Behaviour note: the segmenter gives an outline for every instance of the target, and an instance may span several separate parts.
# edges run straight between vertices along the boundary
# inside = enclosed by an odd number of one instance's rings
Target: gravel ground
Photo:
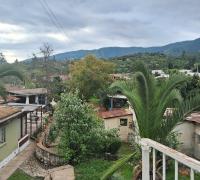
[[[22,170],[29,175],[33,177],[45,177],[45,176],[47,173],[47,169],[45,169],[45,167],[41,165],[38,161],[34,156],[33,154],[32,156],[21,165],[20,168]]]

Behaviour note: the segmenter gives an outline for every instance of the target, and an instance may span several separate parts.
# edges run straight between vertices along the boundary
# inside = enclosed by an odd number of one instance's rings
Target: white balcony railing
[[[152,172],[153,180],[157,179],[156,178],[156,151],[158,151],[162,153],[162,174],[163,180],[166,180],[166,156],[170,157],[170,158],[174,159],[175,163],[175,180],[178,180],[178,167],[179,163],[183,164],[188,167],[190,168],[190,179],[193,180],[194,180],[194,175],[195,171],[196,171],[200,172],[200,161],[199,161],[188,156],[175,150],[161,144],[150,139],[143,138],[142,140],[141,138],[142,154],[142,180],[150,180],[150,167],[154,167],[152,168]],[[150,152],[152,149],[152,160],[153,166],[150,166]]]

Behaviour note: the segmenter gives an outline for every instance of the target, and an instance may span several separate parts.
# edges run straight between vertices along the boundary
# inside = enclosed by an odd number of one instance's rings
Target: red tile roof
[[[192,122],[200,123],[200,112],[195,112],[190,115],[191,116],[186,117],[186,120]]]
[[[112,109],[114,110],[106,111],[99,112],[99,116],[104,119],[106,119],[118,117],[127,116],[128,115],[132,115],[132,112],[130,110],[126,109]]]

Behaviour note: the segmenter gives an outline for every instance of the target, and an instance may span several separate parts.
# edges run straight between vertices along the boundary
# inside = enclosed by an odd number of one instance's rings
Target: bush
[[[70,93],[68,94],[62,94],[60,102],[58,104],[54,114],[54,117],[56,121],[57,131],[59,131],[60,139],[58,148],[61,155],[63,156],[72,163],[77,163],[89,156],[96,153],[98,155],[102,154],[108,151],[111,152],[117,152],[119,145],[119,138],[116,130],[109,131],[104,129],[102,121],[97,116],[92,107],[78,97],[78,93],[74,94]]]
[[[48,141],[53,142],[54,142],[57,136],[58,136],[58,132],[57,127],[53,124],[50,128],[48,136]]]
[[[92,152],[95,152],[100,155],[107,153],[115,154],[119,149],[121,145],[121,140],[119,138],[118,133],[116,129],[108,130],[104,129],[103,126],[101,128],[95,129],[90,133],[94,134],[92,135],[90,140],[89,141],[90,148]]]
[[[164,143],[165,145],[173,149],[179,150],[178,149],[181,144],[178,139],[178,136],[181,134],[177,132],[173,132],[169,133],[169,134],[166,139]]]

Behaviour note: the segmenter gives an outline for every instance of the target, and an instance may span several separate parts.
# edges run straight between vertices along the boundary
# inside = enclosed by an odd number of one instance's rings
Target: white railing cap
[[[194,170],[196,170],[200,172],[200,161],[199,161],[184,154],[168,147],[164,145],[150,139],[144,138],[142,138],[141,141],[141,145],[148,145],[148,146],[153,148],[161,152],[170,157],[187,166],[193,169]]]

